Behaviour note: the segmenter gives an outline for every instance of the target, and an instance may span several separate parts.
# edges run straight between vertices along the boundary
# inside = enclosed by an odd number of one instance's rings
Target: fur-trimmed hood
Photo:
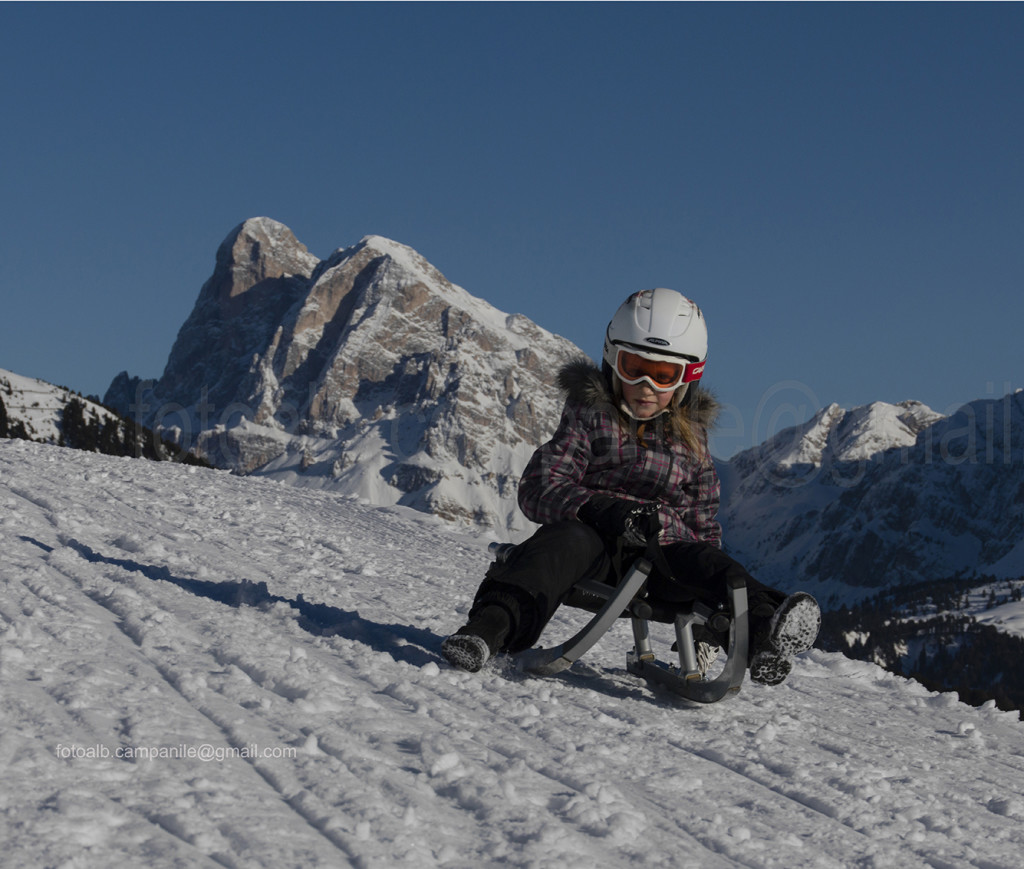
[[[565,364],[557,374],[556,383],[560,389],[566,392],[568,401],[590,407],[601,404],[616,406],[616,402],[608,377],[589,358],[583,357]],[[720,410],[719,402],[709,391],[694,383],[690,385],[682,406],[691,422],[709,432],[713,426]]]
[[[713,460],[707,448],[707,428],[713,420],[717,403],[707,392],[691,384],[684,402],[671,414],[661,414],[648,425],[622,415],[615,405],[611,380],[592,362],[586,358],[572,361],[558,372],[557,384],[569,394],[560,421],[550,441],[538,447],[524,471],[517,494],[525,517],[541,525],[579,518],[579,509],[597,493],[627,500],[658,503],[662,544],[695,540],[721,546],[721,527],[717,521],[720,487]]]

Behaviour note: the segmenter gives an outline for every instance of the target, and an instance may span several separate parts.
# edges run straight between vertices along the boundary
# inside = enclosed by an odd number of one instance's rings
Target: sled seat
[[[522,670],[541,675],[552,675],[569,667],[591,648],[619,618],[631,618],[634,646],[627,654],[626,670],[696,702],[711,703],[733,696],[738,692],[746,673],[749,643],[747,593],[745,583],[740,579],[729,585],[729,609],[715,610],[698,601],[682,604],[652,599],[645,594],[644,586],[652,568],[651,561],[640,555],[624,572],[617,586],[593,580],[580,581],[570,591],[564,604],[590,612],[594,615],[581,630],[564,642],[547,648],[537,647],[518,653],[515,657]],[[713,679],[705,679],[698,669],[693,629],[706,625],[719,634],[729,634],[725,668]],[[650,621],[674,624],[678,663],[668,664],[658,660],[653,648],[650,632]],[[504,560],[513,548],[511,544],[490,544],[496,560]]]

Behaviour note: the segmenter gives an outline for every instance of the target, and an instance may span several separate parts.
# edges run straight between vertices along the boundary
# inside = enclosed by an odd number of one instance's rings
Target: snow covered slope
[[[319,491],[177,465],[126,460],[3,439],[0,451],[0,818],[5,866],[281,867],[506,866],[599,867],[1017,867],[1024,844],[1024,727],[1014,714],[971,708],[869,665],[816,651],[799,660],[788,683],[774,689],[746,684],[737,699],[708,708],[690,706],[651,690],[624,671],[628,627],[620,624],[586,659],[558,678],[525,678],[502,660],[475,676],[449,669],[438,655],[441,638],[459,624],[486,563],[485,538],[453,531],[430,516],[400,507],[379,508]],[[549,629],[567,631],[566,615]]]
[[[60,440],[61,416],[67,404],[75,398],[82,402],[85,415],[101,424],[116,417],[100,405],[79,397],[69,389],[58,386],[0,368],[0,396],[9,417],[9,423],[21,422],[25,427],[25,433],[33,440],[56,443]]]

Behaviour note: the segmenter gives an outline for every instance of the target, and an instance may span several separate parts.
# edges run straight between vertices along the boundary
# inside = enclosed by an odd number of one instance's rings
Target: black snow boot
[[[750,665],[750,677],[753,682],[768,685],[777,685],[784,681],[791,671],[793,656],[812,648],[821,624],[821,614],[817,602],[810,594],[799,592],[788,597],[778,606],[765,632],[754,641]]]
[[[508,612],[503,606],[487,605],[471,618],[469,623],[443,641],[441,649],[443,655],[453,666],[472,672],[477,672],[499,651],[511,629],[511,620]]]

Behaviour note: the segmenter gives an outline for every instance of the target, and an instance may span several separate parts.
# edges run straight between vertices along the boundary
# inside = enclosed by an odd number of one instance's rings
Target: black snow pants
[[[614,546],[590,526],[578,521],[565,521],[543,526],[530,538],[517,546],[505,562],[492,564],[477,592],[470,613],[470,619],[488,605],[500,605],[510,612],[512,628],[504,644],[504,651],[517,652],[532,647],[538,640],[545,626],[576,583],[586,578],[616,584],[618,579]],[[647,583],[648,596],[663,602],[687,604],[697,599],[713,608],[728,602],[728,581],[736,576],[746,582],[751,613],[751,634],[756,634],[760,622],[766,622],[786,595],[757,581],[739,563],[710,543],[678,542],[662,546],[662,552],[673,576],[668,576],[656,565]],[[623,566],[628,566],[631,557],[643,554],[640,549],[621,558]]]

